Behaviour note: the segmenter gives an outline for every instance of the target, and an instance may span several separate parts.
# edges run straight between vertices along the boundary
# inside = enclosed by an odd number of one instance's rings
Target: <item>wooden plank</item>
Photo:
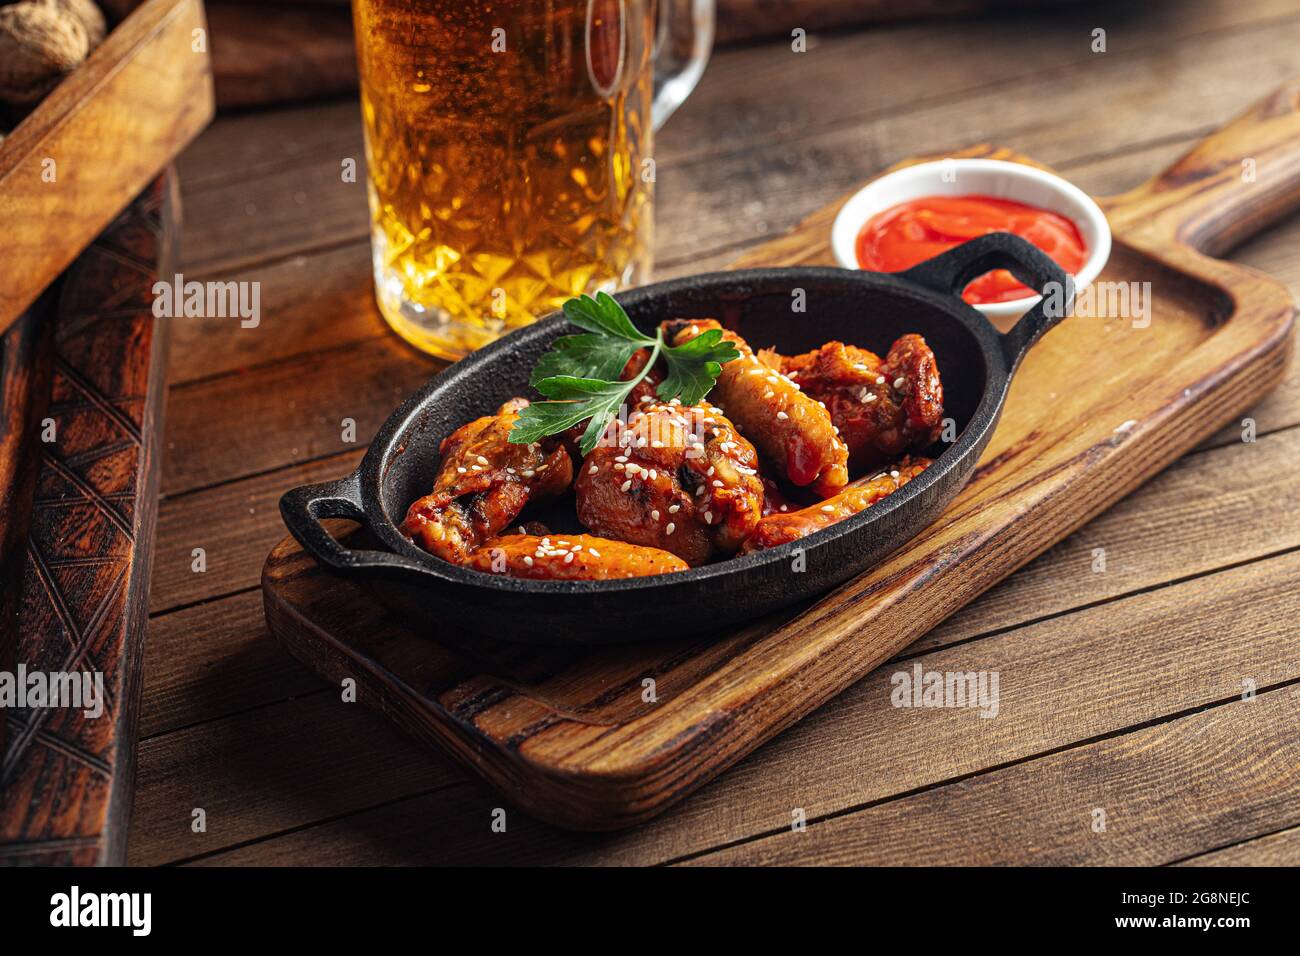
[[[694,859],[696,865],[778,865],[791,863],[829,865],[1160,865],[1226,840],[1240,840],[1300,820],[1300,713],[1291,684],[1247,701],[1239,700],[1145,729],[820,822],[799,833],[791,830]]]
[[[151,611],[155,613],[256,586],[260,577],[260,565],[267,553],[284,534],[277,501],[287,488],[299,484],[326,480],[347,472],[357,464],[363,452],[356,450],[328,456],[305,464],[165,500],[160,510],[153,576]],[[196,571],[196,548],[203,549],[203,572]]]
[[[176,322],[174,349],[176,354],[170,368],[173,384],[180,385],[231,374],[243,375],[299,354],[332,350],[364,339],[392,335],[375,306],[368,239],[252,267],[223,277],[223,281],[259,282],[262,319],[255,328],[244,328],[238,319],[201,317],[187,318]]]
[[[1206,854],[1202,854],[1180,862],[1179,866],[1203,866],[1208,867],[1249,866],[1294,867],[1300,865],[1300,827],[1291,827],[1285,830],[1234,845]]]
[[[390,805],[319,823],[291,834],[223,854],[213,862],[246,864],[285,861],[356,864],[533,862],[630,864],[668,861],[760,834],[788,829],[795,806],[813,820],[1105,736],[1236,696],[1248,675],[1262,688],[1300,679],[1300,645],[1293,625],[1300,597],[1288,584],[1300,570],[1300,553],[1187,581],[1032,626],[923,655],[917,661],[925,671],[997,671],[1000,675],[999,715],[985,720],[973,709],[899,709],[890,704],[892,667],[877,671],[665,816],[614,835],[569,834],[511,812],[507,838],[490,832],[491,809],[502,805],[500,797],[473,784],[421,795],[424,780],[382,784]],[[248,780],[226,780],[220,767],[245,762],[269,745],[262,740],[234,740],[234,751],[213,756],[210,774],[192,785],[209,794],[238,787],[232,806],[275,799],[275,813],[287,814],[311,793],[346,785],[338,770],[298,781],[294,793],[268,793]],[[347,742],[356,713],[337,703],[317,716],[320,738],[338,742],[324,768],[356,758]],[[1262,710],[1241,740],[1269,734]],[[238,831],[239,839],[254,839],[260,824],[254,818]],[[171,764],[157,773],[170,778],[193,775]],[[1278,730],[1294,742],[1294,724],[1278,719]]]
[[[136,800],[128,864],[151,865],[204,853],[258,836],[384,802],[411,789],[429,789],[459,778],[460,772],[446,760],[394,736],[383,720],[355,705],[342,704],[336,688],[146,740],[140,743]],[[321,746],[321,737],[339,727],[339,707],[352,707],[344,731],[352,745],[344,752]],[[205,812],[206,830],[194,831],[194,810]]]
[[[328,9],[260,4],[248,5],[215,3],[208,6],[213,36],[213,65],[217,105],[223,110],[342,94],[356,89],[356,64],[351,17],[348,8]]]
[[[5,329],[151,181],[212,117],[211,81],[206,51],[193,49],[192,31],[206,28],[201,0],[150,0],[132,13],[70,77],[61,83],[0,145],[0,218],[6,229],[6,262],[0,274],[0,331]]]
[[[367,441],[399,403],[445,364],[416,354],[394,336],[383,336],[329,353],[312,353],[248,373],[195,382],[172,391],[170,413],[174,425],[166,452],[163,482],[164,493],[170,495],[283,466],[348,451]],[[344,441],[345,418],[355,422],[354,442]]]
[[[155,619],[150,625],[144,666],[139,735],[145,740],[322,689],[324,683],[291,658],[266,634],[260,592],[254,590],[190,607]]]

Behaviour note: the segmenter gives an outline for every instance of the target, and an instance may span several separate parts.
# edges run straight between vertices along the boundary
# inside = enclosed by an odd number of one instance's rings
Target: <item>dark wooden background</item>
[[[184,276],[262,282],[263,323],[246,331],[234,320],[183,320],[176,323],[130,853],[131,863],[703,862],[1191,863],[1300,861],[1300,511],[1300,383],[1297,372],[1253,412],[1258,441],[1229,429],[946,623],[906,654],[935,669],[999,669],[1004,714],[974,722],[958,711],[899,712],[889,707],[887,674],[871,676],[655,822],[606,837],[564,833],[511,813],[506,835],[489,829],[496,796],[441,755],[421,750],[286,657],[265,633],[257,577],[266,552],[283,534],[275,502],[287,487],[345,473],[364,450],[341,442],[341,420],[351,417],[363,442],[402,397],[438,368],[387,334],[372,305],[364,185],[340,181],[341,162],[362,157],[357,103],[351,98],[222,117],[182,158]],[[817,34],[801,55],[782,40],[723,50],[657,142],[659,277],[719,267],[897,159],[989,139],[1053,165],[1095,195],[1129,189],[1300,69],[1300,11],[1292,0],[1190,0],[1186,2],[1069,6],[1048,11]],[[1232,256],[1300,289],[1300,216],[1239,248]],[[890,732],[901,713],[922,722],[913,734]],[[1092,832],[1092,807],[1106,809],[1107,832]],[[807,832],[790,832],[792,809],[805,809]],[[1106,53],[1091,52],[1095,28],[1106,30]],[[1106,572],[1091,570],[1096,547],[1107,550]],[[205,549],[206,572],[192,571],[193,548]],[[206,831],[191,828],[195,808],[206,811]],[[1244,680],[1258,688],[1255,700],[1240,700]]]

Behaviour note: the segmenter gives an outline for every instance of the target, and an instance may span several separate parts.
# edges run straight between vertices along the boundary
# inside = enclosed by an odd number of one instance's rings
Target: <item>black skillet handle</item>
[[[1054,261],[1031,243],[1011,233],[999,232],[978,237],[924,262],[901,274],[905,278],[944,294],[959,295],[970,281],[994,269],[1007,269],[1020,281],[1039,292],[1042,298],[1010,331],[1001,335],[1003,350],[1010,365],[1014,369],[1032,345],[1067,315],[1072,307],[1075,293],[1073,279]]]
[[[349,549],[334,538],[320,522],[326,518],[343,518],[365,523],[365,516],[360,494],[359,476],[355,473],[341,480],[302,486],[287,492],[280,500],[281,515],[292,536],[318,561],[343,574],[414,571],[423,573],[424,567],[403,556],[382,551]]]

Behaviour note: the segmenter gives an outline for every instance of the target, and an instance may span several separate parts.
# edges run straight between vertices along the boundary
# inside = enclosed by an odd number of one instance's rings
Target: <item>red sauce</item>
[[[887,272],[902,271],[966,241],[988,233],[1002,231],[1014,233],[1034,244],[1073,276],[1082,267],[1088,251],[1076,223],[1062,215],[1019,202],[980,195],[961,196],[933,196],[902,203],[875,215],[863,227],[856,241],[856,258],[863,269]],[[965,301],[974,304],[999,303],[1036,294],[1004,270],[995,270],[972,281],[962,294]]]

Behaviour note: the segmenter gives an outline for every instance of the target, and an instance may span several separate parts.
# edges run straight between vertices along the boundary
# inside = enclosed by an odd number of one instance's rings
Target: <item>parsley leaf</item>
[[[529,379],[530,386],[537,387],[540,382],[548,378],[561,375],[610,381],[618,380],[631,356],[643,346],[639,343],[600,334],[588,333],[561,337],[556,340],[552,351],[544,354],[538,362]]]
[[[580,450],[584,456],[590,453],[637,381],[610,381],[557,374],[537,382],[535,387],[552,401],[533,402],[522,410],[509,435],[510,443],[532,443],[545,436],[565,431],[587,419],[592,419],[580,440]]]
[[[665,402],[676,396],[685,405],[694,405],[700,402],[712,387],[721,371],[721,364],[740,357],[734,342],[724,339],[721,329],[710,329],[680,346],[663,348],[662,354],[669,372],[657,389],[658,396]]]
[[[645,336],[636,328],[618,302],[605,292],[598,292],[595,298],[585,295],[565,301],[563,311],[571,323],[587,331],[623,339],[645,345],[653,345],[656,340]]]
[[[560,337],[554,342],[553,350],[543,355],[530,376],[530,384],[548,399],[532,403],[521,411],[508,437],[511,443],[528,444],[565,431],[589,419],[578,445],[584,457],[592,451],[634,387],[646,376],[660,355],[664,356],[668,375],[655,391],[663,402],[678,398],[686,405],[698,404],[712,387],[724,363],[740,355],[733,343],[724,340],[720,330],[708,330],[690,342],[676,347],[667,346],[659,329],[653,338],[640,332],[614,298],[600,291],[595,298],[586,295],[566,301],[563,310],[568,320],[586,333]],[[628,381],[619,379],[629,359],[641,348],[650,348],[650,357],[639,373]]]

